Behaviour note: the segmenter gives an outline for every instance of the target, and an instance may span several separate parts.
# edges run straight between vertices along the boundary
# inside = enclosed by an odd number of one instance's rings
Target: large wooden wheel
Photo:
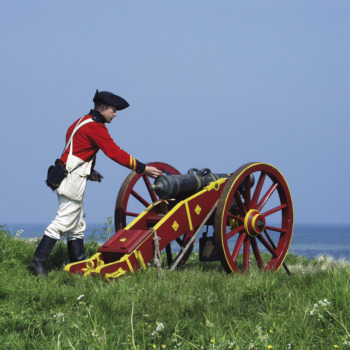
[[[146,174],[141,175],[135,172],[131,172],[126,178],[123,183],[118,194],[115,209],[115,214],[114,219],[116,231],[125,227],[151,204],[159,200],[159,199],[155,192],[149,189],[151,182],[150,178]],[[166,248],[167,265],[171,266],[176,260],[181,251],[186,245],[192,236],[194,232],[188,232],[169,244]],[[146,164],[155,167],[163,171],[164,174],[178,175],[181,173],[176,169],[168,164],[160,162],[153,162]],[[179,263],[179,267],[183,266],[189,257],[193,248],[188,250]],[[175,257],[173,252],[179,252]]]
[[[219,200],[215,215],[214,232],[215,244],[222,264],[227,272],[241,272],[249,270],[251,260],[255,260],[258,267],[264,270],[276,270],[282,265],[289,248],[293,231],[293,207],[291,195],[286,181],[280,172],[272,166],[264,163],[249,163],[244,165],[231,175],[224,188]]]
[[[149,189],[151,182],[150,178],[146,174],[141,175],[133,171],[127,176],[122,185],[118,194],[115,209],[115,214],[114,219],[116,231],[123,228],[141,213],[151,204],[159,200],[155,192]],[[177,169],[165,163],[157,162],[153,162],[146,164],[155,167],[167,174],[175,175],[179,175],[180,173]]]

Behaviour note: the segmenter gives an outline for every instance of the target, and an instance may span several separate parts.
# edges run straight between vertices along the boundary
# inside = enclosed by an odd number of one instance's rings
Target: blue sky
[[[95,89],[112,91],[124,97],[131,105],[107,127],[118,145],[143,162],[160,161],[169,163],[184,173],[191,167],[210,168],[215,172],[232,172],[245,163],[255,161],[270,163],[278,168],[286,177],[293,197],[296,223],[349,223],[349,154],[350,8],[350,1],[300,1],[214,1],[210,0],[174,1],[56,1],[34,2],[1,0],[0,4],[1,70],[2,131],[1,139],[0,223],[51,222],[57,210],[57,198],[44,184],[47,168],[62,152],[66,130],[71,123],[91,109]],[[107,217],[113,216],[116,198],[121,184],[130,171],[108,159],[101,151],[98,155],[96,167],[104,176],[103,183],[89,183],[85,199],[86,222],[105,222]]]

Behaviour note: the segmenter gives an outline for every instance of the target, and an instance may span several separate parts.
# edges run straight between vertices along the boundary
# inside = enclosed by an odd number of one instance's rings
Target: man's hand
[[[88,178],[89,178],[90,181],[96,181],[101,182],[103,178],[103,176],[98,172],[94,170],[90,173],[90,174]]]
[[[146,166],[145,170],[145,174],[153,178],[155,178],[163,174],[164,173],[160,170],[154,167],[150,166]]]

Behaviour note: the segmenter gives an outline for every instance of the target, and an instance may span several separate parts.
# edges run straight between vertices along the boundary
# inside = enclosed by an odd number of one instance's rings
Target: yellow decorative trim
[[[120,238],[120,242],[124,242],[128,240],[126,238],[122,238],[121,240]]]
[[[111,273],[107,273],[105,274],[105,278],[108,282],[111,279],[116,279],[126,274],[126,271],[124,270],[120,267],[116,272]]]
[[[134,157],[130,156],[129,169],[130,167],[130,169],[135,171],[136,169],[136,159]]]
[[[214,189],[214,190],[218,191],[220,188],[221,184],[225,183],[228,179],[226,178],[220,178],[219,180],[212,182],[202,190],[205,190],[210,191]]]
[[[103,260],[102,260],[98,257],[102,254],[100,253],[96,253],[90,258],[83,261],[75,262],[76,263],[71,263],[65,266],[65,271],[69,272],[72,265],[73,266],[85,262],[87,267],[80,270],[85,271],[92,269],[93,271],[94,267],[94,260],[97,260],[97,264],[101,263],[104,264]]]
[[[116,261],[112,262],[111,263],[106,265],[107,267],[107,265],[111,265],[124,262],[125,260],[131,273],[134,273],[134,270],[131,264],[129,259],[131,254],[133,253],[129,254],[126,254],[122,256],[122,258]]]
[[[94,254],[90,259],[94,260],[95,258],[97,261],[97,263],[100,267],[102,263],[103,266],[104,265],[104,261],[100,259],[101,253],[97,252],[99,253]]]
[[[86,263],[86,265],[87,267],[82,269],[82,270],[84,273],[84,277],[86,277],[92,273],[96,271],[96,270],[94,267],[94,260],[96,260],[97,269],[98,268],[104,266],[104,261],[100,259],[100,257],[101,253],[97,253],[91,257]]]
[[[244,223],[244,227],[246,232],[249,236],[254,236],[249,230],[248,226],[248,222],[250,217],[253,213],[256,213],[256,215],[253,219],[254,222],[252,222],[252,227],[254,227],[254,223],[256,219],[257,215],[261,214],[260,213],[259,211],[255,209],[252,209],[248,211],[245,217]]]
[[[129,254],[124,256],[120,259],[120,262],[125,261],[126,261],[127,264],[131,273],[134,273],[134,270],[131,264],[129,259],[130,255]]]
[[[82,269],[83,271],[86,270],[90,270],[94,269],[94,262],[92,260],[88,260],[86,263],[86,268]]]
[[[185,206],[186,206],[186,210],[188,218],[188,219],[190,230],[193,230],[193,227],[191,217],[189,208],[188,203],[188,201],[186,201]]]
[[[173,214],[178,210],[179,210],[184,203],[181,201],[160,220],[153,228],[153,229],[158,230],[160,226],[164,223],[169,219],[170,219]]]
[[[94,273],[94,270],[92,269],[82,269],[82,271],[85,271],[83,275],[85,277],[89,276],[93,271]]]
[[[139,264],[143,270],[146,270],[146,266],[142,255],[140,251],[135,250],[134,253],[137,260]]]
[[[141,213],[128,225],[123,229],[128,230],[130,229],[148,213],[154,206],[154,204],[152,204]]]
[[[197,205],[195,209],[196,214],[199,215],[201,211],[201,207],[197,204]]]
[[[173,231],[177,231],[179,227],[179,225],[175,220],[172,226],[172,228],[175,230]]]
[[[254,230],[255,232],[256,225],[256,221],[259,216],[260,212],[259,214],[255,215],[252,221],[252,227]]]

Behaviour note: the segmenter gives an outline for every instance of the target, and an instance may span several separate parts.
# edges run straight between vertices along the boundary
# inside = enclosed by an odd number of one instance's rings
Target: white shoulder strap
[[[73,130],[67,143],[63,152],[63,154],[72,142],[72,146],[70,150],[70,153],[72,153],[73,143],[73,138],[74,134],[78,131],[79,128],[88,123],[93,122],[93,119],[91,118],[89,118],[85,120],[82,122],[80,121],[85,117],[82,117],[78,122]]]

